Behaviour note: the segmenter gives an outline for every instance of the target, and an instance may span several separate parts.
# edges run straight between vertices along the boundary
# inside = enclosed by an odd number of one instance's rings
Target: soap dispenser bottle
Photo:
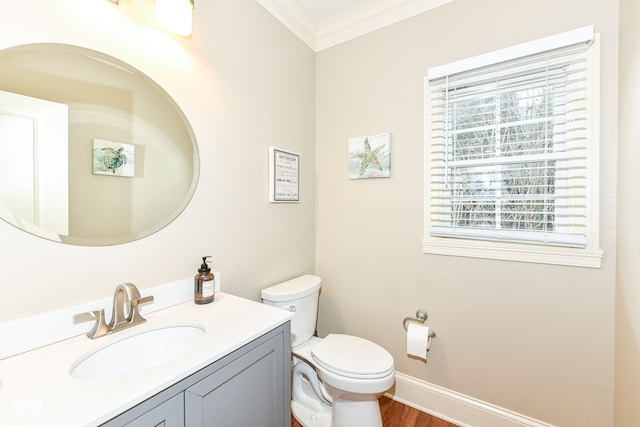
[[[198,274],[195,275],[194,280],[194,303],[199,305],[211,303],[214,299],[214,276],[207,262],[207,258],[212,258],[209,256],[204,256],[202,259],[202,264],[198,270]]]

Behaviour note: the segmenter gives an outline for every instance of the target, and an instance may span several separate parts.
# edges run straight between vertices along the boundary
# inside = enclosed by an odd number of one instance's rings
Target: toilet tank
[[[318,306],[319,292],[321,285],[321,280],[318,276],[308,275],[304,275],[272,286],[261,291],[261,296],[265,304],[288,310],[294,312],[294,316],[291,320],[291,339],[292,347],[294,348],[304,343],[314,335],[316,326]]]

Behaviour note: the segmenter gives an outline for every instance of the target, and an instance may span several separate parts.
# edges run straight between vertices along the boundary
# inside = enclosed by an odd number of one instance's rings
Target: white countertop
[[[143,401],[189,375],[214,362],[267,332],[285,323],[294,315],[290,312],[224,293],[217,293],[213,303],[202,305],[187,302],[145,315],[146,323],[92,341],[85,335],[78,336],[0,361],[0,426],[14,427],[55,426],[75,427],[99,425]],[[131,335],[165,326],[192,323],[202,325],[206,331],[201,340],[187,352],[159,366],[122,377],[96,380],[77,379],[70,375],[70,368],[78,359],[110,343]]]

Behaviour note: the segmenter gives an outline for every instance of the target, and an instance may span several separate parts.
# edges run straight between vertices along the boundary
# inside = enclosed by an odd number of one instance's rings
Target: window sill
[[[480,241],[475,241],[458,239],[429,237],[422,241],[423,253],[489,259],[570,266],[593,268],[600,268],[603,255],[602,251],[598,250],[538,246],[522,244]]]

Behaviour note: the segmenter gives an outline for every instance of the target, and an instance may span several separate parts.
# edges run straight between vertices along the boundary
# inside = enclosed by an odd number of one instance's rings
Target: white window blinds
[[[591,78],[588,51],[593,39],[593,27],[588,27],[561,35],[430,70],[428,87],[429,129],[427,142],[428,184],[428,228],[430,236],[585,248],[589,233],[591,200]]]

